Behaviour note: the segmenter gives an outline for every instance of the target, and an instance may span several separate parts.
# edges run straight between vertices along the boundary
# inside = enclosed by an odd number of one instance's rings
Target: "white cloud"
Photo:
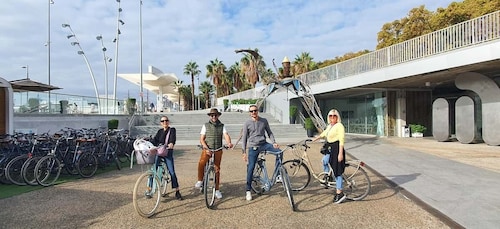
[[[337,1],[305,0],[301,1],[229,0],[210,1],[198,0],[170,1],[160,0],[143,0],[142,14],[143,34],[143,70],[147,70],[147,65],[153,65],[167,73],[173,73],[187,84],[191,80],[182,74],[184,65],[191,61],[196,61],[202,72],[201,79],[205,81],[206,65],[216,57],[228,66],[241,59],[242,55],[234,53],[235,48],[258,48],[270,68],[273,58],[278,65],[285,55],[292,59],[302,52],[309,52],[316,62],[365,49],[373,50],[376,45],[376,34],[383,24],[406,16],[410,9],[423,5],[433,12],[438,7],[447,7],[452,0],[417,0],[411,1],[371,0],[355,1],[343,0]],[[76,34],[89,60],[98,85],[99,93],[104,95],[104,68],[100,42],[94,38],[102,33],[107,51],[107,55],[115,60],[115,44],[111,42],[115,38],[118,2],[110,0],[54,0],[56,4],[50,5],[51,67],[51,84],[64,88],[54,92],[61,93],[94,96],[94,89],[88,69],[82,57],[77,54],[78,49],[70,44],[71,40],[65,37],[70,33],[60,25],[68,22]],[[9,80],[24,78],[25,70],[20,66],[29,65],[30,78],[42,82],[48,82],[48,48],[44,45],[48,40],[48,1],[16,0],[4,0],[0,9],[0,77]],[[139,0],[121,1],[122,14],[121,18],[125,23],[120,29],[118,73],[138,73],[140,68]],[[139,92],[139,87],[118,79],[118,98],[124,98],[129,94],[136,98]],[[109,64],[109,92],[112,93],[114,61]]]

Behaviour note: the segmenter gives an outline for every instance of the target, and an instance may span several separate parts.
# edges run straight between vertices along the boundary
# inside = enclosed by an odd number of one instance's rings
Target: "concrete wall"
[[[107,127],[109,119],[119,119],[119,129],[129,129],[129,123],[131,116],[125,115],[86,115],[82,114],[78,115],[50,114],[39,115],[23,114],[14,114],[14,132],[30,133],[30,132],[39,134],[46,133],[52,134],[66,127],[78,129],[85,128],[92,128]]]

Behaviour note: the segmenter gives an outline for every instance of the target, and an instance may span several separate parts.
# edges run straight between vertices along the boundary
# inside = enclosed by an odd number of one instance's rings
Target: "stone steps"
[[[160,127],[159,121],[162,115],[169,117],[170,123],[171,126],[176,128],[178,142],[188,142],[195,143],[199,141],[199,133],[203,124],[208,121],[207,111],[192,111],[190,112],[179,112],[152,114],[141,116],[137,116],[139,125],[131,128],[131,134],[134,136],[144,137],[154,135]],[[274,135],[276,139],[303,139],[307,138],[306,130],[302,126],[301,124],[281,124],[271,116],[264,113],[260,113],[259,116],[266,118],[269,122]],[[228,132],[233,139],[239,139],[244,122],[249,119],[248,113],[232,112],[225,112],[221,115],[220,119],[225,125]]]

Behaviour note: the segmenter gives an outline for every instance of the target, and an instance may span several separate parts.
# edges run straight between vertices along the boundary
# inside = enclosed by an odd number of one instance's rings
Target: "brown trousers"
[[[202,181],[204,176],[204,171],[206,163],[208,162],[211,156],[206,153],[210,152],[206,150],[202,150],[200,158],[198,165],[198,181]],[[221,150],[220,150],[215,152],[214,161],[215,167],[216,181],[216,185],[215,189],[219,191],[220,175],[220,167],[222,156],[223,151]]]

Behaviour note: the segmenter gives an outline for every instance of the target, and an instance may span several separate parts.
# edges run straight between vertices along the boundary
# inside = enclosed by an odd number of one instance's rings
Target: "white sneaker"
[[[246,191],[246,199],[247,201],[251,201],[252,199],[251,191]]]
[[[275,184],[276,183],[282,183],[282,179],[281,175],[278,175],[276,178]]]
[[[221,199],[222,197],[222,195],[220,191],[218,190],[216,190],[215,195],[215,196],[217,199]]]
[[[201,188],[201,187],[203,183],[202,181],[197,181],[195,184],[195,188]]]

